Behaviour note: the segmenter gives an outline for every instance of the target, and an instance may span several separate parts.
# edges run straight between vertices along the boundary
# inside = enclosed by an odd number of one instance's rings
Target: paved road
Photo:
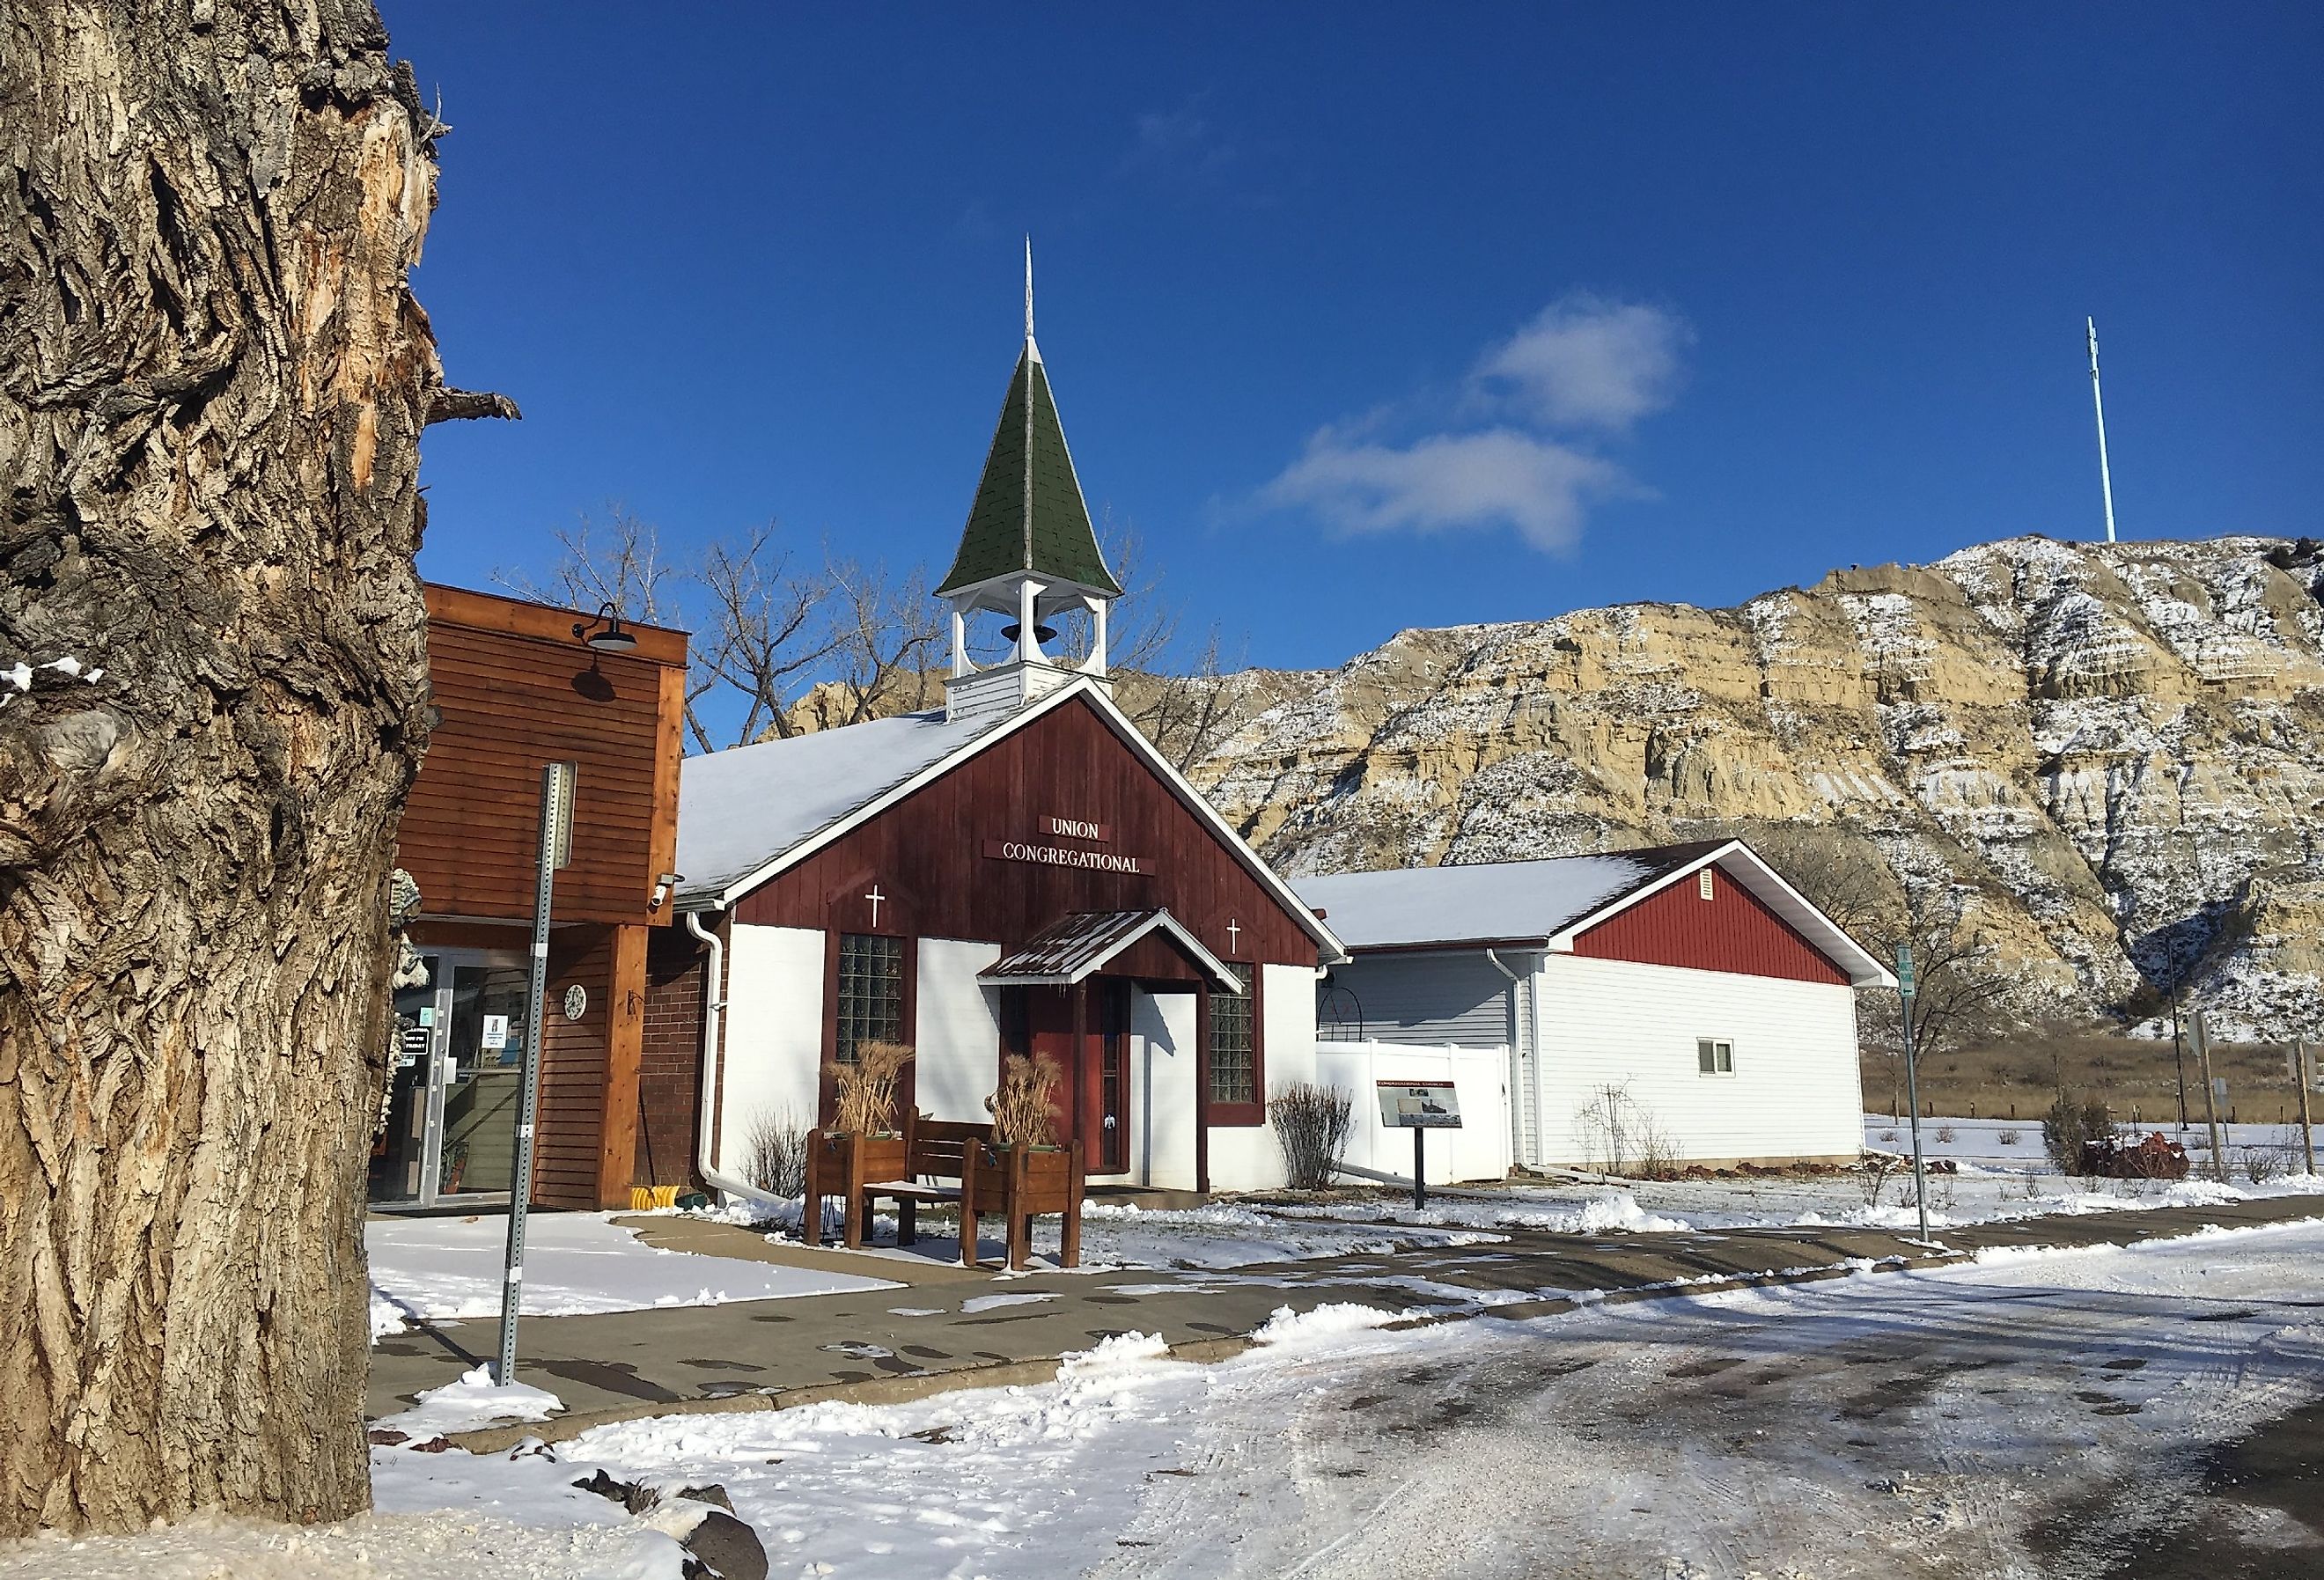
[[[2304,1224],[2265,1234],[2159,1243],[2147,1254],[1990,1261],[1933,1278],[1886,1278],[1786,1288],[1748,1301],[1616,1306],[1545,1324],[1464,1323],[1427,1345],[1347,1344],[1223,1369],[1179,1438],[1180,1471],[1147,1478],[1137,1515],[1107,1551],[1074,1555],[1102,1580],[1204,1580],[1331,1575],[1338,1580],[1721,1580],[2052,1577],[2077,1580],[2318,1580],[2324,1559],[2324,1232]]]
[[[721,1406],[809,1389],[907,1396],[946,1387],[1029,1380],[1041,1363],[1124,1331],[1157,1334],[1173,1344],[1230,1346],[1284,1305],[1301,1310],[1340,1300],[1525,1317],[1563,1307],[1556,1290],[1633,1291],[1712,1276],[1775,1277],[1860,1261],[1926,1261],[1932,1253],[1894,1234],[1856,1228],[1582,1236],[1513,1232],[1505,1243],[1261,1265],[1227,1272],[1149,1270],[1004,1276],[782,1246],[731,1227],[663,1218],[640,1220],[669,1243],[914,1280],[896,1290],[526,1320],[521,1330],[520,1372],[565,1400],[567,1430],[593,1419]],[[1959,1252],[2005,1244],[2080,1244],[2183,1234],[2207,1224],[2245,1224],[2324,1215],[2324,1197],[2299,1197],[2203,1208],[2170,1208],[2039,1219],[1946,1232],[1943,1243]],[[369,1409],[375,1418],[403,1409],[420,1391],[447,1382],[496,1351],[497,1323],[468,1319],[383,1338],[374,1349]]]

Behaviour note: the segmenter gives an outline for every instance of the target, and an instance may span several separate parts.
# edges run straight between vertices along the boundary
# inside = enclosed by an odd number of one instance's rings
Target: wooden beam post
[[[1091,1082],[1084,1072],[1088,1060],[1086,1000],[1086,978],[1073,984],[1072,1023],[1073,1031],[1072,1077],[1074,1123],[1071,1136],[1058,1138],[1061,1144],[1075,1140],[1084,1140],[1093,1133],[1089,1107]]]
[[[601,1152],[597,1183],[597,1199],[602,1208],[628,1207],[635,1170],[646,981],[647,928],[641,924],[620,924],[612,929],[611,968],[601,990],[606,995],[607,1049],[602,1099]]]

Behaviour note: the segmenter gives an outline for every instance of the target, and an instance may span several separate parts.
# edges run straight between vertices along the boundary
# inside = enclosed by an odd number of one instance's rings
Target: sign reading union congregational
[[[1154,870],[1146,858],[1105,851],[1057,845],[1027,841],[986,839],[982,854],[989,858],[1047,864],[1127,874],[1150,874]]]

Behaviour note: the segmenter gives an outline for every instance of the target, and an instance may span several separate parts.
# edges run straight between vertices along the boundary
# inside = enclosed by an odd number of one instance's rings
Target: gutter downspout
[[[713,1132],[723,1078],[721,1030],[724,1003],[724,944],[717,933],[703,928],[700,910],[686,911],[687,931],[709,947],[707,971],[708,984],[698,1064],[702,1084],[696,1131],[696,1172],[706,1184],[731,1197],[738,1197],[770,1207],[788,1206],[788,1202],[717,1171],[713,1163]]]
[[[1539,1074],[1526,1058],[1534,1041],[1520,977],[1502,962],[1494,947],[1484,950],[1485,959],[1511,984],[1512,1083],[1510,1111],[1512,1162],[1523,1167],[1535,1167],[1537,1162],[1538,1144],[1527,1148],[1528,1130],[1535,1105],[1535,1087]]]

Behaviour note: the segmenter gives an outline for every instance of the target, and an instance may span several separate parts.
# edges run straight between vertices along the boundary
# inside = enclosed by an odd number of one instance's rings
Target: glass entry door
[[[374,1204],[428,1206],[446,1198],[506,1201],[513,1162],[523,1064],[527,972],[521,956],[475,951],[438,951],[422,956],[429,982],[396,992],[398,1037],[383,1125],[373,1147],[368,1195]]]

